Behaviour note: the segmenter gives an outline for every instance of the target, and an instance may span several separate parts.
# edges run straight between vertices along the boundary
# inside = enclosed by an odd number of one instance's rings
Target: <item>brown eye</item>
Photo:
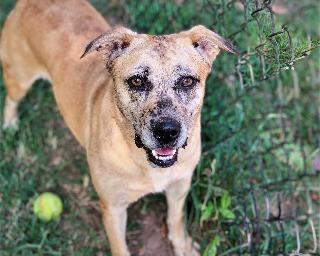
[[[142,85],[142,80],[141,79],[137,77],[138,78],[132,78],[131,83],[132,85],[138,87]]]
[[[184,89],[188,89],[194,87],[199,80],[191,76],[183,76],[185,77],[181,77],[176,84],[176,89],[180,89],[178,88]]]
[[[136,75],[127,79],[126,81],[129,86],[130,89],[137,91],[144,91],[151,90],[152,86],[150,82],[147,77],[143,77],[138,75]]]
[[[194,81],[194,79],[190,77],[185,77],[187,78],[183,78],[181,82],[182,82],[182,85],[188,87],[193,85]]]

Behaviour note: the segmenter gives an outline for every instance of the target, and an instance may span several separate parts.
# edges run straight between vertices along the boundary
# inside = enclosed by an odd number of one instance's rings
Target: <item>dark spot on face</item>
[[[187,66],[181,65],[183,64],[180,64],[176,65],[174,69],[176,71],[174,72],[182,76],[183,75],[191,75],[195,76],[197,75],[193,74],[193,71]]]
[[[152,116],[152,110],[150,109],[148,109],[144,111],[143,110],[142,114],[141,114],[139,119],[140,119],[142,127],[143,126],[148,124],[146,123],[148,119],[149,116]]]
[[[144,146],[141,140],[141,137],[139,135],[135,134],[135,143],[138,148],[143,148]]]
[[[161,100],[156,104],[151,113],[151,117],[155,118],[168,115],[172,115],[172,113],[177,113],[178,111],[178,109],[176,105],[175,106],[171,99],[167,98],[168,99]]]
[[[160,108],[167,108],[171,106],[172,106],[172,100],[168,98],[167,99],[159,100],[161,101],[157,102],[157,107]]]
[[[182,147],[184,150],[185,148],[188,144],[188,136],[185,142]]]
[[[121,46],[119,47],[122,49],[124,49],[128,47],[129,46],[129,42],[122,42]]]
[[[164,58],[167,50],[167,46],[170,41],[168,37],[166,36],[152,36],[153,41],[155,42],[155,46],[154,46],[153,50],[158,53],[161,58]]]

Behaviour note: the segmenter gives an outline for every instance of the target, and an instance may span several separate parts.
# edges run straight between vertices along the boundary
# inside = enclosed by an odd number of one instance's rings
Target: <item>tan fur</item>
[[[17,105],[38,77],[48,79],[52,84],[55,97],[60,110],[66,123],[81,145],[86,149],[90,172],[94,186],[100,198],[104,224],[110,242],[113,255],[124,256],[129,255],[125,240],[126,218],[126,210],[129,204],[149,193],[166,191],[168,206],[168,216],[169,236],[174,246],[176,255],[191,256],[199,255],[191,240],[183,228],[183,204],[189,189],[192,175],[200,156],[200,114],[204,93],[205,79],[210,71],[211,63],[222,48],[231,52],[235,50],[216,34],[201,26],[196,27],[189,31],[162,37],[137,34],[127,29],[119,28],[112,30],[103,18],[85,0],[20,0],[6,21],[2,33],[0,53],[7,92],[4,120],[4,127],[14,126],[17,122],[16,113]],[[184,123],[188,144],[187,148],[182,148],[182,140],[180,144],[178,160],[173,166],[166,168],[156,168],[150,165],[143,150],[135,145],[134,138],[135,132],[141,132],[146,143],[153,143],[148,126],[149,112],[154,110],[159,99],[169,100],[175,108],[168,111]],[[147,64],[151,71],[150,77],[155,88],[146,96],[130,93],[123,82],[128,75],[138,66]],[[174,96],[175,92],[170,86],[181,71],[174,71],[180,65],[184,65],[201,79],[198,86],[190,95]],[[95,40],[88,47],[81,60],[80,57],[85,47],[90,41],[108,30],[108,32]],[[87,55],[95,50],[102,52],[103,62],[98,54]]]

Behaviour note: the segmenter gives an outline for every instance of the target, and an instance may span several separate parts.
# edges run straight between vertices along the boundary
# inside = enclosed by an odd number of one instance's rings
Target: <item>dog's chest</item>
[[[148,175],[148,176],[153,187],[155,193],[165,191],[168,186],[178,181],[179,180],[186,178],[189,174],[185,172],[182,172],[178,170],[166,169],[153,169]]]

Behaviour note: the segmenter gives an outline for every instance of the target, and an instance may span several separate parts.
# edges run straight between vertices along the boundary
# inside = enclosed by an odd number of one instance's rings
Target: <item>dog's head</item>
[[[188,137],[191,132],[195,121],[199,116],[204,95],[206,78],[211,69],[211,64],[221,50],[237,53],[234,46],[212,31],[202,26],[196,26],[190,30],[175,34],[163,36],[154,36],[136,33],[122,27],[117,28],[93,40],[87,47],[82,57],[95,50],[103,54],[107,68],[113,77],[117,98],[116,102],[123,115],[134,128],[136,145],[146,151],[147,157],[154,167],[171,167],[177,160],[179,148],[186,146]]]

